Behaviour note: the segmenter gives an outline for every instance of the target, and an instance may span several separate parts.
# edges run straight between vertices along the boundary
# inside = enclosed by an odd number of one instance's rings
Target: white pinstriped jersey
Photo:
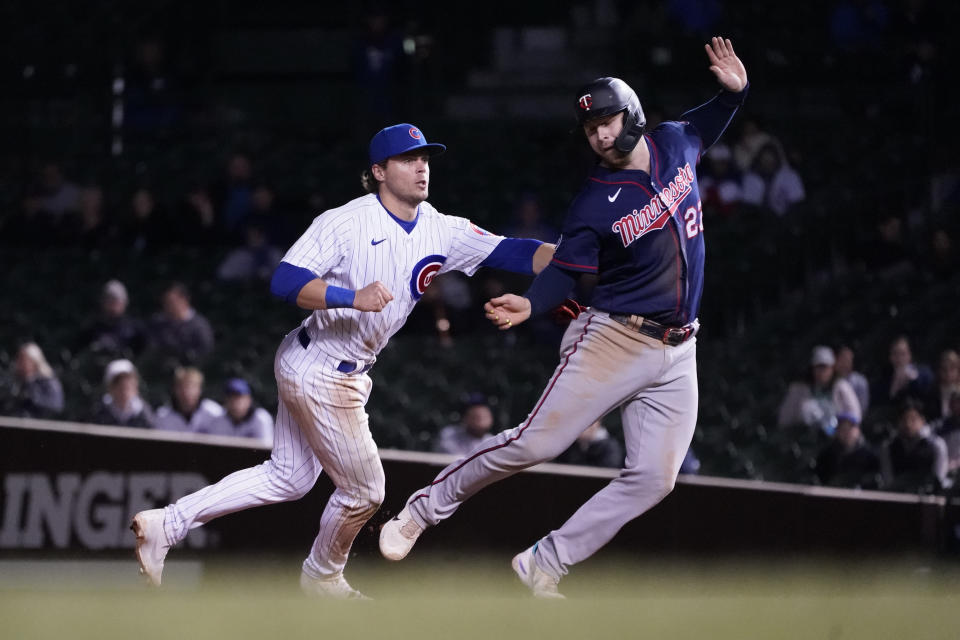
[[[440,213],[427,202],[421,203],[415,227],[408,233],[382,205],[375,195],[368,194],[319,215],[285,255],[283,261],[308,270],[331,285],[356,290],[378,280],[388,288],[394,298],[380,313],[373,313],[341,308],[315,311],[304,322],[312,339],[319,341],[321,350],[338,359],[370,362],[400,328],[435,275],[457,269],[471,276],[504,237],[484,231],[464,218]]]

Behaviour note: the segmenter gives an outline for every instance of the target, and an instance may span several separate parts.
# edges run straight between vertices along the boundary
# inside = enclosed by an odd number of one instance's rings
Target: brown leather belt
[[[681,327],[669,327],[638,315],[628,314],[618,314],[612,313],[608,316],[613,320],[623,325],[629,329],[661,341],[665,344],[672,346],[679,345],[694,336],[700,327],[697,321]]]

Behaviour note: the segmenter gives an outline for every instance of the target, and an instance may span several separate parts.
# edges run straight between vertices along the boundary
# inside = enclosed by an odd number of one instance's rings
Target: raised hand
[[[394,298],[387,287],[378,280],[362,288],[357,291],[354,299],[353,308],[360,311],[377,312],[381,311]]]
[[[506,330],[521,323],[530,317],[531,309],[531,303],[527,298],[513,294],[506,294],[489,300],[483,307],[489,320],[501,330]]]
[[[743,90],[747,83],[747,74],[744,66],[735,53],[730,40],[717,37],[713,37],[710,44],[705,44],[705,48],[710,64],[709,70],[713,72],[721,86],[730,91],[737,92]]]

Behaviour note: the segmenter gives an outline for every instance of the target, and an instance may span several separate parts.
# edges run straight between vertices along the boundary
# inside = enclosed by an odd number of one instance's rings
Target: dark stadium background
[[[111,358],[76,346],[77,331],[95,316],[100,288],[111,277],[125,282],[134,314],[151,315],[166,282],[183,280],[214,327],[217,347],[201,363],[212,396],[229,376],[246,376],[263,406],[274,410],[273,349],[305,313],[271,298],[264,282],[226,283],[216,280],[216,267],[238,240],[223,232],[201,242],[178,234],[185,196],[196,185],[219,188],[229,156],[243,152],[276,195],[277,232],[283,251],[317,213],[361,194],[359,179],[371,134],[390,123],[412,121],[449,150],[432,164],[431,203],[498,233],[508,227],[523,196],[536,195],[547,223],[558,226],[591,161],[573,123],[573,95],[580,84],[602,74],[623,77],[637,90],[651,124],[678,116],[716,93],[702,47],[714,33],[731,38],[750,75],[750,96],[723,139],[733,145],[750,120],[777,138],[805,184],[806,198],[781,217],[759,207],[706,215],[707,267],[698,350],[701,402],[693,449],[701,461],[700,478],[786,484],[803,493],[818,484],[812,465],[824,438],[806,430],[777,429],[775,412],[788,384],[802,372],[814,344],[851,344],[867,377],[880,375],[893,336],[909,335],[916,360],[934,365],[942,350],[960,348],[957,257],[960,177],[952,86],[957,60],[956,3],[906,0],[790,3],[617,1],[480,3],[139,2],[0,2],[0,235],[0,397],[6,393],[17,345],[30,339],[40,344],[64,385],[68,407],[58,419],[82,424],[102,389],[102,369]],[[469,280],[470,308],[422,305],[378,359],[369,410],[375,438],[387,450],[426,451],[436,430],[457,418],[463,394],[481,390],[493,402],[498,430],[522,421],[555,364],[560,330],[544,321],[504,335],[485,327],[479,306],[498,286],[521,292],[530,280],[490,272]],[[78,186],[99,185],[104,194],[105,233],[86,236],[66,226],[39,233],[22,214],[41,168],[52,161]],[[918,501],[909,518],[884,539],[883,508],[860,505],[873,518],[846,525],[871,529],[874,550],[897,538],[946,563],[956,550],[955,497],[937,490],[936,503]],[[6,471],[89,471],[80,460],[66,465],[34,454],[73,447],[55,435],[23,436],[8,420],[2,432]],[[132,193],[141,186],[151,190],[165,215],[163,239],[139,250],[121,239]],[[729,540],[748,530],[763,551],[795,549],[793,526],[748,523],[746,513],[778,512],[775,491],[744,507]],[[355,64],[369,43],[368,19],[382,11],[398,52],[392,73],[371,81]],[[684,484],[649,516],[657,526],[695,527],[681,507],[691,505],[723,522],[716,502]],[[137,355],[145,396],[155,405],[166,401],[174,359]],[[131,439],[103,469],[137,469],[168,468]],[[626,533],[658,550],[695,550],[697,539],[659,535],[640,523]],[[877,447],[893,433],[895,417],[879,408],[864,417],[864,434]],[[817,506],[805,512],[811,538],[835,535],[836,512]],[[145,76],[136,56],[148,42],[163,54],[158,73]],[[883,246],[880,226],[892,216],[901,224],[903,242],[894,249]],[[254,540],[232,539],[239,547],[271,550],[269,531]],[[242,461],[264,454],[226,446],[226,459]],[[436,334],[435,313],[451,320],[450,336]],[[931,248],[936,231],[953,244],[942,255]],[[204,458],[192,452],[173,466],[182,471]],[[536,479],[517,484],[540,496],[544,490]],[[233,530],[263,519],[250,511]],[[29,457],[10,447],[31,441]],[[836,544],[849,552],[857,542],[845,537]],[[399,485],[428,472],[417,466]],[[78,450],[95,451],[100,441],[90,440]],[[372,554],[372,535],[357,544]],[[620,438],[616,414],[606,424]],[[479,513],[498,508],[491,498]]]

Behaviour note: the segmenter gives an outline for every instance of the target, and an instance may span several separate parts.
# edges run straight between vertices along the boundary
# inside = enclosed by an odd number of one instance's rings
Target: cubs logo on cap
[[[446,146],[439,143],[429,143],[418,127],[408,123],[402,123],[382,129],[372,137],[369,147],[369,160],[371,165],[381,163],[391,157],[414,150],[421,149],[434,156],[446,150]]]

